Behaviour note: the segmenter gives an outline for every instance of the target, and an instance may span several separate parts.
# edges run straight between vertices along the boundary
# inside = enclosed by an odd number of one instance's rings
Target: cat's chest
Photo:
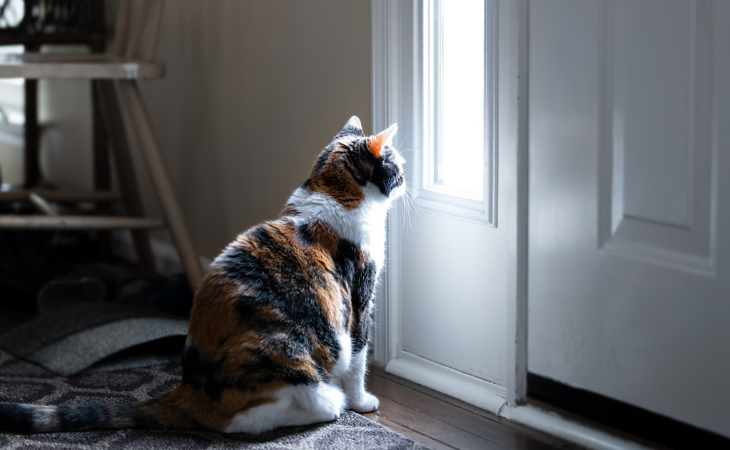
[[[385,253],[385,229],[383,226],[381,230],[374,230],[366,236],[364,236],[360,244],[360,248],[366,259],[373,262],[378,273],[383,266]]]

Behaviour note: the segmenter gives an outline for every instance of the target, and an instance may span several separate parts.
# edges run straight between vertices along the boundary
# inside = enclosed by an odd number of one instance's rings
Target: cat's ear
[[[362,125],[360,119],[356,116],[352,116],[348,121],[346,124],[344,128],[351,127],[361,130],[362,130]]]
[[[391,145],[392,140],[396,133],[398,128],[397,123],[393,123],[390,127],[378,134],[370,137],[368,143],[368,147],[370,151],[376,158],[380,158],[382,154],[383,148],[386,145]]]
[[[334,139],[337,140],[348,136],[352,136],[365,137],[365,134],[362,129],[362,125],[360,119],[356,116],[352,116],[348,121],[340,132],[336,135]]]

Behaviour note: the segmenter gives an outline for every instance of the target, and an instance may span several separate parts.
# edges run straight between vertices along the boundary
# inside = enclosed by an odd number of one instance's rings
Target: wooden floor
[[[581,447],[560,440],[511,422],[454,398],[387,373],[377,368],[371,368],[366,385],[368,389],[380,399],[380,410],[365,416],[395,431],[435,450],[446,449],[568,449],[573,450]]]

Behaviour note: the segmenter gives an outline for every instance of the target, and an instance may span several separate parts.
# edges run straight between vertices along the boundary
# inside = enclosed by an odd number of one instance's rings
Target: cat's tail
[[[100,429],[124,429],[131,428],[154,429],[195,429],[200,427],[183,412],[171,406],[167,394],[157,398],[131,403],[109,404],[94,403],[90,404],[39,405],[11,403],[0,403],[0,432],[32,433],[70,431],[82,431]]]

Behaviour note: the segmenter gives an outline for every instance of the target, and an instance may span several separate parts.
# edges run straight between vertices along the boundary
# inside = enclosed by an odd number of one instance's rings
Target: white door
[[[616,399],[730,437],[730,176],[730,1],[651,0],[587,1],[531,1],[529,12],[529,195],[529,304],[528,371]]]
[[[513,254],[515,238],[515,176],[511,176],[516,160],[509,144],[515,124],[514,104],[515,64],[510,64],[510,40],[497,38],[508,31],[515,7],[497,5],[497,1],[473,0],[457,2],[432,0],[423,2],[376,2],[378,8],[387,6],[386,20],[374,19],[374,24],[387,23],[385,30],[374,30],[374,37],[386,36],[388,53],[397,50],[386,63],[386,68],[399,74],[385,92],[391,97],[387,119],[399,122],[399,131],[395,141],[406,158],[407,182],[418,198],[407,216],[401,211],[394,211],[390,219],[388,265],[385,287],[388,311],[379,310],[376,359],[383,353],[379,344],[388,340],[387,370],[496,412],[504,403],[507,381],[509,312],[515,289]],[[508,60],[503,64],[497,61],[497,53]]]

